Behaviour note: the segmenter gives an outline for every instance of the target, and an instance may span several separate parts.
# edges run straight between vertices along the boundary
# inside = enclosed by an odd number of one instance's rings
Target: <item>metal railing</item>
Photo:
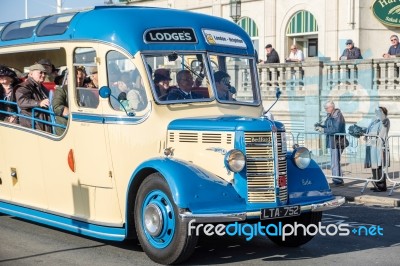
[[[0,109],[0,113],[7,115],[14,116],[20,118],[20,117],[31,120],[31,128],[35,130],[35,122],[40,123],[51,126],[52,128],[52,133],[55,134],[55,128],[57,127],[66,129],[66,125],[59,124],[55,122],[55,118],[56,114],[51,110],[49,110],[41,108],[32,108],[32,112],[31,116],[24,115],[20,113],[19,114],[19,110],[17,103],[15,102],[8,101],[4,100],[0,100],[0,103],[11,106],[15,106],[18,108],[18,112],[17,113],[3,110]],[[51,119],[50,121],[45,120],[38,118],[35,117],[35,112],[45,113],[48,114]]]
[[[343,149],[339,148],[341,155],[340,160],[341,176],[332,174],[331,149],[327,147],[326,143],[328,136],[325,134],[313,132],[287,132],[287,143],[290,148],[295,144],[306,147],[310,150],[312,159],[319,165],[327,178],[339,178],[353,180],[363,181],[364,185],[361,191],[362,194],[370,182],[375,182],[382,181],[386,176],[386,180],[392,184],[389,195],[393,193],[394,188],[400,184],[400,136],[391,136],[385,141],[377,135],[365,135],[359,138],[356,138],[348,134],[336,134],[330,137],[342,138],[346,137],[349,143],[349,145]],[[381,174],[373,180],[372,168],[376,169],[380,166],[382,169]],[[366,166],[366,156],[369,154],[372,165]]]

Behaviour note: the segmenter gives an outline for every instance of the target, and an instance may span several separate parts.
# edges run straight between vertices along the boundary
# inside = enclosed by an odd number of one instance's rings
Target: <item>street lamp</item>
[[[241,15],[241,0],[230,0],[229,4],[230,6],[230,16],[233,20],[235,23],[240,19]]]

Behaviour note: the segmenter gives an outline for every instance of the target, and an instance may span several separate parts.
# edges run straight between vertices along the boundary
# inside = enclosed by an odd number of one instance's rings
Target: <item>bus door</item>
[[[102,121],[102,108],[99,99],[97,80],[94,80],[94,76],[97,75],[96,51],[92,48],[77,48],[74,52],[74,75],[72,79],[75,83],[73,87],[74,95],[74,105],[77,106],[77,112],[73,113],[74,126],[70,127],[74,137],[74,155],[76,171],[81,185],[88,186],[108,188],[112,188],[111,169],[111,161],[108,154],[109,147],[106,135],[105,127]]]

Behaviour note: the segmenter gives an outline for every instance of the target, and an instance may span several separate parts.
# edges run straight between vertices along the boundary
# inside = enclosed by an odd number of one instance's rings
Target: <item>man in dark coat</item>
[[[266,63],[280,63],[279,55],[278,54],[274,48],[273,49],[271,44],[267,44],[265,48],[266,50],[266,52],[267,60],[263,62]]]
[[[48,109],[50,102],[49,104],[48,92],[42,84],[44,82],[46,75],[46,69],[40,64],[35,64],[31,66],[30,65],[28,78],[22,83],[17,86],[15,92],[15,97],[18,105],[21,110],[21,114],[28,117],[32,117],[32,108],[39,108]],[[34,128],[43,131],[52,132],[51,126],[39,121],[34,121]],[[35,118],[46,121],[50,121],[49,114],[43,112],[35,111]],[[20,117],[20,124],[25,127],[32,128],[32,120],[28,118]]]
[[[350,39],[346,41],[346,48],[343,52],[341,58],[340,56],[340,60],[348,60],[356,59],[360,59],[364,58],[362,57],[360,49],[354,46],[354,42]]]

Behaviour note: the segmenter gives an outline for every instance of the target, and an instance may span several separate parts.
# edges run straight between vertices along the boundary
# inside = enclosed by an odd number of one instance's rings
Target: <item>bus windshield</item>
[[[154,55],[145,55],[145,61],[152,74],[154,93],[157,102],[162,103],[190,102],[207,101],[217,100],[218,102],[226,104],[246,104],[257,105],[260,103],[258,89],[256,85],[256,76],[253,59],[241,56],[236,56],[220,54],[190,53],[185,53],[169,52],[169,53]]]

